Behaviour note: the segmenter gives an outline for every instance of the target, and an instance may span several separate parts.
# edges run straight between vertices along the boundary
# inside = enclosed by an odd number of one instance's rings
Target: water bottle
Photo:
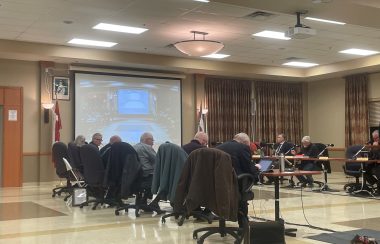
[[[280,172],[283,172],[285,169],[285,157],[283,153],[281,153],[280,156],[280,165],[279,169],[280,167]]]

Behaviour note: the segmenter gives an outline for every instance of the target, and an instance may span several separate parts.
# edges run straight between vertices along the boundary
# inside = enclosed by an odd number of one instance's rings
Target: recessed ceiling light
[[[315,63],[302,62],[296,61],[292,61],[290,62],[289,62],[282,64],[288,66],[301,67],[306,68],[311,67],[319,65]]]
[[[111,42],[99,41],[93,40],[89,40],[83,39],[75,38],[71,40],[67,43],[73,44],[84,45],[92,46],[107,47],[111,47],[116,45],[118,43]]]
[[[119,25],[103,23],[99,23],[99,24],[93,27],[93,29],[97,29],[111,31],[127,33],[134,34],[140,34],[148,30],[149,29],[144,28],[134,27]]]
[[[193,0],[199,2],[203,2],[208,3],[210,1],[208,0]]]
[[[285,36],[285,33],[281,32],[279,32],[266,30],[264,31],[263,31],[253,34],[253,36],[256,36],[269,38],[285,40],[290,40],[291,38]]]
[[[369,50],[362,49],[350,48],[352,49],[348,49],[344,50],[338,52],[340,53],[351,54],[355,55],[366,56],[376,54],[380,52]]]
[[[203,56],[201,57],[208,58],[221,59],[231,56],[227,54],[215,53],[216,54],[205,55],[207,56]]]
[[[335,21],[331,20],[323,19],[311,17],[307,17],[304,19],[310,20],[322,22],[334,24],[340,25],[344,25],[347,23]]]

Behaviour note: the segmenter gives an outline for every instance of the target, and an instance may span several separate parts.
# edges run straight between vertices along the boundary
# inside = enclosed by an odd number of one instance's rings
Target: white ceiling
[[[0,39],[67,45],[67,41],[73,38],[93,39],[120,43],[112,48],[113,50],[174,56],[185,56],[170,45],[178,41],[192,38],[190,31],[194,30],[208,32],[207,39],[222,41],[226,46],[220,53],[232,55],[224,61],[254,64],[273,65],[278,66],[285,62],[287,58],[294,57],[321,64],[330,64],[359,57],[337,53],[338,51],[349,48],[359,48],[376,50],[380,51],[380,0],[334,0],[329,3],[314,4],[311,0],[213,0],[209,3],[203,3],[190,0],[31,0],[0,0]],[[308,16],[325,18],[347,22],[347,25],[341,26],[302,20],[303,24],[307,25],[317,30],[317,35],[308,39],[283,41],[257,37],[252,38],[251,34],[264,30],[284,31],[290,26],[294,26],[296,19],[294,13],[300,10],[308,10]],[[150,30],[140,35],[117,33],[92,29],[92,27],[101,22],[148,28]],[[244,18],[245,16],[258,10],[270,12],[275,15],[265,20]],[[64,21],[72,21],[72,24],[65,24]]]

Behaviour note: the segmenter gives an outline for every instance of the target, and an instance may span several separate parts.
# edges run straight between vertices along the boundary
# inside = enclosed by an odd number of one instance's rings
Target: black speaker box
[[[251,222],[249,223],[250,233],[250,244],[285,244],[284,224],[281,222],[271,221],[267,221],[269,222]]]

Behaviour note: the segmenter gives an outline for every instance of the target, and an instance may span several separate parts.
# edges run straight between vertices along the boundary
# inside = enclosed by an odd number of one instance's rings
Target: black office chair
[[[77,146],[74,142],[70,142],[69,144],[68,142],[68,156],[70,161],[73,166],[73,168],[75,168],[78,170],[83,174],[83,164],[81,160],[80,153],[80,147]]]
[[[219,226],[215,227],[207,227],[201,228],[194,230],[193,234],[193,238],[198,240],[197,243],[199,244],[203,243],[206,238],[211,235],[219,233],[223,237],[229,234],[235,238],[235,244],[241,243],[244,237],[248,236],[249,229],[248,224],[249,223],[247,214],[242,216],[243,223],[243,227],[226,227],[226,220],[222,218],[219,219]],[[243,202],[247,202],[254,199],[254,194],[251,189],[255,183],[254,175],[249,174],[239,174],[238,179],[240,197],[239,201]],[[202,236],[198,238],[198,234],[201,232],[206,232]],[[243,214],[240,211],[239,214]]]
[[[114,205],[116,204],[115,200],[110,198],[106,198],[106,194],[107,192],[105,187],[103,186],[105,171],[102,159],[97,148],[91,145],[83,145],[80,149],[80,155],[82,164],[83,162],[84,178],[85,182],[87,185],[87,192],[89,196],[96,198],[87,201],[81,204],[80,207],[87,206],[91,203],[94,203],[92,209],[95,210],[98,205],[108,204],[109,205]]]
[[[365,173],[365,168],[364,168],[362,163],[350,162],[346,162],[343,166],[343,170],[346,175],[350,176],[355,178],[355,182],[348,183],[344,185],[344,190],[348,192],[349,193],[362,192],[366,192],[370,194],[371,196],[373,189],[370,189],[366,183],[364,175]],[[349,146],[346,150],[346,158],[349,159],[355,159],[358,157],[363,157],[363,154],[368,152],[363,151],[364,147],[363,145],[352,145],[354,146]],[[359,181],[362,176],[362,182]]]
[[[156,157],[156,163],[153,177],[152,188],[152,194],[157,194],[156,198],[151,202],[157,205],[160,200],[169,200],[172,205],[175,195],[176,188],[180,177],[182,172],[183,166],[188,156],[184,150],[177,145],[172,143],[167,142],[160,145]],[[173,216],[177,219],[181,216],[177,213],[170,213],[162,216],[161,220],[163,224],[166,222],[166,218]],[[194,217],[202,219],[209,221],[209,217],[199,212],[197,212]],[[183,223],[183,219],[177,224],[182,225]]]
[[[198,229],[193,232],[193,238],[198,239],[197,243],[203,243],[208,236],[218,233],[223,237],[229,234],[235,239],[235,243],[241,243],[246,229],[248,228],[248,216],[242,214],[244,210],[239,212],[239,200],[244,200],[253,199],[253,194],[250,190],[254,182],[254,178],[251,174],[241,176],[240,180],[241,188],[241,195],[239,198],[239,190],[238,179],[233,169],[230,155],[218,149],[202,148],[191,153],[185,164],[177,187],[174,204],[174,211],[178,213],[189,213],[194,209],[201,205],[209,209],[218,216],[219,222],[219,227],[207,227]],[[242,228],[236,227],[226,227],[226,221],[231,220],[236,221],[236,219],[241,220],[241,224]],[[199,232],[207,232],[202,235],[198,240]]]
[[[72,180],[63,160],[63,158],[69,159],[68,158],[68,153],[66,144],[62,142],[57,142],[53,144],[52,149],[53,162],[54,162],[56,170],[56,173],[59,178],[63,178],[66,179],[66,186],[58,187],[54,188],[52,191],[52,197],[55,197],[56,195],[61,196],[62,193],[66,193],[70,195],[65,197],[65,201],[70,197],[72,190],[72,186],[70,180]]]
[[[143,209],[146,213],[156,211],[159,215],[162,211],[153,206],[149,206],[147,203],[147,196],[151,196],[151,177],[143,177],[142,166],[139,160],[137,153],[131,145],[124,142],[112,144],[109,159],[106,170],[105,185],[109,185],[115,188],[113,194],[119,199],[116,201],[121,203],[121,199],[130,197],[135,195],[135,204],[121,204],[115,211],[115,215],[119,215],[121,210],[127,212],[130,208],[135,209],[136,218],[140,216],[139,211]]]
[[[331,174],[331,168],[330,161],[316,161],[317,167],[322,171],[323,171],[324,176],[324,180],[323,182],[319,181],[315,181],[312,183],[318,184],[320,188],[319,190],[321,191],[325,191],[330,190],[327,183],[328,183],[328,174]],[[314,143],[318,149],[318,157],[329,157],[329,154],[328,149],[326,144],[320,143]]]

